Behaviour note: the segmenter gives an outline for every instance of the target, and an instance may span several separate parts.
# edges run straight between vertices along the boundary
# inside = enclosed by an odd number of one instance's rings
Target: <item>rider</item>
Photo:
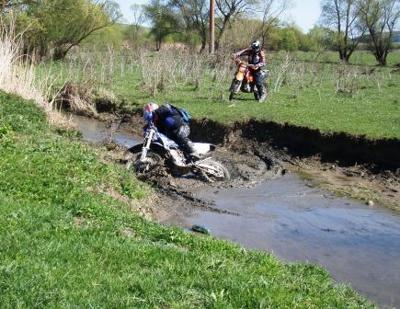
[[[248,60],[249,66],[248,66],[252,71],[253,75],[255,79],[255,83],[257,87],[257,91],[256,96],[260,102],[264,101],[266,97],[266,90],[264,86],[265,74],[263,70],[265,63],[265,52],[262,50],[260,42],[257,40],[252,42],[250,47],[240,51],[234,54],[235,58],[242,56],[248,56]]]
[[[151,102],[144,107],[144,118],[147,123],[146,128],[153,123],[160,133],[175,141],[184,152],[186,156],[196,159],[198,159],[199,155],[195,149],[193,144],[189,138],[190,130],[188,119],[184,119],[179,109],[167,103],[161,106],[155,103]]]

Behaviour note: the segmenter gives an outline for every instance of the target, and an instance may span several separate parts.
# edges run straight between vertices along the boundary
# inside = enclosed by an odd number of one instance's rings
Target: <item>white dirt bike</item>
[[[193,143],[193,146],[198,154],[204,158],[196,160],[187,157],[175,142],[163,134],[159,132],[155,126],[150,126],[146,131],[143,143],[132,147],[128,151],[133,155],[126,165],[128,169],[134,168],[137,173],[147,173],[153,170],[157,167],[166,163],[169,168],[176,174],[181,175],[192,174],[210,182],[229,180],[230,176],[229,171],[220,163],[216,161],[211,157],[204,157],[216,149],[216,146],[208,143]]]

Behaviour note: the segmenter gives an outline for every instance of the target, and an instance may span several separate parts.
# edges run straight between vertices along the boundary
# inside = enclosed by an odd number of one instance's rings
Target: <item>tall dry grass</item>
[[[50,75],[44,75],[39,79],[37,74],[34,60],[27,55],[22,55],[23,38],[23,34],[15,34],[15,29],[12,23],[6,25],[0,21],[0,90],[8,93],[17,95],[27,100],[32,100],[47,113],[50,123],[62,126],[70,127],[69,122],[59,113],[52,108],[53,102],[47,100],[49,92],[52,86]]]
[[[47,105],[43,95],[43,90],[38,87],[39,83],[36,81],[35,68],[32,61],[24,61],[20,52],[22,43],[21,38],[14,36],[12,31],[8,31],[4,27],[0,35],[0,89],[6,92],[18,95],[28,100],[34,100],[39,106],[44,107]]]

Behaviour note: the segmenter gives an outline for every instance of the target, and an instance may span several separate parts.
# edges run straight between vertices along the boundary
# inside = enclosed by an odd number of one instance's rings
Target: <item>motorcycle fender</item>
[[[150,146],[150,150],[154,152],[163,156],[164,156],[167,154],[167,150],[161,145],[154,143],[153,142]],[[128,149],[129,152],[134,153],[138,153],[142,151],[143,145],[144,144],[138,144]]]
[[[138,144],[134,146],[129,148],[128,151],[132,153],[136,153],[141,152],[142,148],[143,148],[143,144]]]
[[[239,81],[243,81],[245,75],[244,74],[244,73],[239,71],[236,75],[236,79]]]

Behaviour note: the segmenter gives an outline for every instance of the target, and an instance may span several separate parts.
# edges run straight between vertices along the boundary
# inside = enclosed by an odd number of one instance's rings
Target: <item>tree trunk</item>
[[[163,40],[159,39],[156,41],[156,50],[157,52],[161,50],[161,47],[162,41]]]
[[[339,50],[340,61],[343,63],[348,64],[349,60],[349,56],[350,57],[345,51],[341,50]]]
[[[202,39],[201,42],[201,46],[200,53],[203,53],[206,48],[207,42],[206,41]]]
[[[380,66],[386,66],[387,64],[387,58],[388,52],[386,51],[376,51],[375,53],[375,57],[377,61]]]
[[[65,49],[60,47],[56,47],[53,56],[53,60],[56,61],[62,60],[65,59],[65,58],[67,54],[68,50]]]

